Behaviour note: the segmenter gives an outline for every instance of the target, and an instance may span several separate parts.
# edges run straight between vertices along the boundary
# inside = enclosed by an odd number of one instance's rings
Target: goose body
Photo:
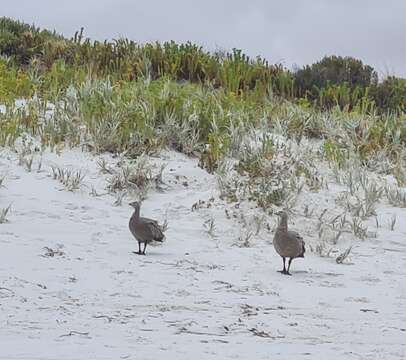
[[[138,242],[139,250],[137,254],[145,255],[146,246],[153,241],[163,242],[164,238],[165,237],[161,228],[156,220],[151,219],[144,217],[140,217],[140,204],[137,202],[133,202],[129,204],[134,208],[134,212],[131,217],[129,221],[129,227],[130,231],[135,238]],[[145,244],[142,252],[141,250],[141,244]]]
[[[282,274],[291,275],[289,272],[292,260],[296,258],[303,258],[305,251],[305,243],[303,239],[300,234],[294,231],[288,231],[287,221],[288,217],[286,212],[281,212],[277,214],[280,215],[280,219],[278,227],[275,233],[273,241],[273,245],[277,253],[282,257],[284,268],[280,271]],[[287,270],[285,264],[286,258],[289,258],[288,266]]]

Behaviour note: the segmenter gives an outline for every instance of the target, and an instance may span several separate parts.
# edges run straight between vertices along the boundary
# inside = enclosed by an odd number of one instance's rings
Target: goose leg
[[[283,270],[277,271],[283,274],[286,274],[286,269],[285,262],[286,258],[284,257],[282,257],[283,261]]]
[[[147,246],[147,241],[146,243],[145,241],[143,250],[141,254],[144,255],[145,255],[146,248]]]
[[[138,252],[133,251],[135,252],[132,253],[140,255],[142,254],[141,249],[141,244],[142,243],[138,242]]]
[[[288,263],[288,267],[286,273],[284,274],[289,275],[291,275],[291,273],[289,272],[292,260],[294,259],[292,258],[290,258]]]

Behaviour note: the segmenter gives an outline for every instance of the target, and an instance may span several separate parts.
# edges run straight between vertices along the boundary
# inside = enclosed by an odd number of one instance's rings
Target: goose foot
[[[138,252],[134,251],[133,252],[134,254],[141,255],[145,255],[145,252],[137,251]]]

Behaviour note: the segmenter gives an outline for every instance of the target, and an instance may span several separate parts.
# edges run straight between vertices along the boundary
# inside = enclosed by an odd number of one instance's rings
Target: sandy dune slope
[[[2,149],[0,160],[0,174],[7,175],[0,192],[0,209],[12,204],[8,222],[0,225],[0,359],[52,360],[103,359],[308,359],[406,359],[406,209],[379,207],[378,214],[383,224],[396,212],[398,221],[394,232],[383,226],[374,238],[356,242],[349,264],[338,265],[333,258],[322,258],[308,250],[305,259],[294,260],[291,277],[279,275],[282,262],[271,246],[272,231],[263,231],[254,238],[250,247],[235,246],[242,229],[236,219],[225,216],[226,204],[218,199],[216,179],[197,166],[197,160],[172,152],[165,153],[159,161],[167,163],[163,176],[165,191],[151,191],[143,205],[142,214],[162,221],[167,217],[169,225],[164,245],[149,248],[146,257],[134,255],[137,246],[127,227],[131,210],[125,201],[122,206],[113,206],[114,198],[109,195],[97,197],[89,195],[92,186],[102,194],[105,181],[96,164],[99,157],[73,150],[43,156],[42,170],[29,172],[17,165],[17,155]],[[50,176],[49,168],[53,164],[84,170],[86,177],[80,191],[70,192]],[[292,218],[292,225],[311,245],[315,230],[302,218]],[[208,234],[207,227],[212,218],[216,222],[212,234]],[[192,212],[192,206],[201,199],[206,204]]]

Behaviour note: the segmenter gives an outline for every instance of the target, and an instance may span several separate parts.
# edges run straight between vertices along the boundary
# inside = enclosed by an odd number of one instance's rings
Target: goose
[[[165,237],[161,228],[156,220],[151,219],[144,217],[140,217],[140,202],[135,201],[128,204],[134,208],[134,212],[129,221],[129,228],[132,234],[138,242],[138,252],[133,252],[139,255],[145,255],[145,251],[148,243],[154,241],[163,242],[164,238]],[[144,244],[143,251],[141,251],[141,246],[142,242]]]
[[[289,272],[292,260],[296,258],[304,258],[305,248],[305,243],[303,239],[299,233],[292,231],[288,231],[288,216],[285,211],[281,211],[276,214],[280,216],[279,223],[275,234],[273,240],[273,245],[277,253],[282,257],[283,261],[283,270],[279,271],[281,273],[285,275],[291,275],[291,273]],[[285,259],[289,258],[288,266],[286,270]]]

